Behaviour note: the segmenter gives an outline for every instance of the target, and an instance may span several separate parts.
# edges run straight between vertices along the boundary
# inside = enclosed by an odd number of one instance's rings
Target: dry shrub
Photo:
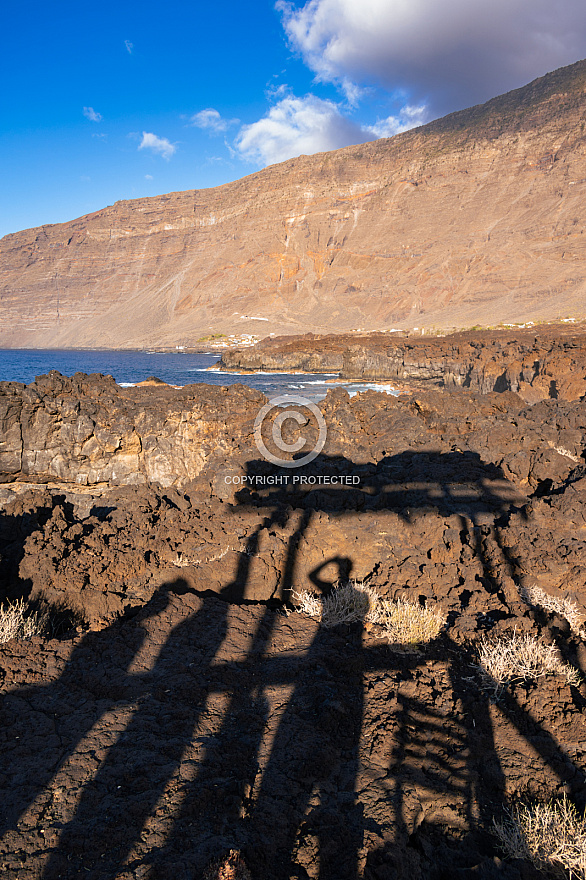
[[[576,603],[569,599],[562,599],[550,595],[540,588],[535,586],[527,586],[520,589],[521,598],[530,604],[543,610],[549,613],[554,613],[566,619],[570,626],[571,631],[577,636],[582,639],[586,639],[586,631],[585,627],[586,619],[585,615],[581,612]]]
[[[383,630],[380,637],[387,639],[390,644],[399,644],[415,646],[429,642],[437,638],[445,623],[445,617],[442,612],[400,599],[395,602],[382,601],[380,605],[378,622]]]
[[[375,590],[361,582],[349,581],[336,585],[328,595],[321,597],[306,591],[292,593],[298,610],[319,620],[324,627],[329,628],[344,623],[360,621],[380,626],[379,637],[387,640],[391,644],[417,645],[428,642],[437,637],[445,623],[445,616],[441,613],[404,600],[393,602],[383,600]]]
[[[564,662],[557,647],[553,645],[546,645],[535,636],[530,634],[519,635],[515,633],[494,639],[484,638],[480,644],[480,661],[479,666],[485,678],[494,688],[496,693],[514,681],[533,680],[548,674],[560,674],[565,676],[569,684],[580,686],[581,676],[577,670]]]
[[[204,873],[203,880],[252,880],[252,877],[239,851],[231,849],[228,855],[210,865]]]
[[[21,599],[15,602],[6,604],[0,607],[0,643],[5,643],[14,638],[27,639],[35,635],[42,635],[46,632],[49,622],[49,613],[46,609],[35,610]]]
[[[329,628],[345,623],[360,621],[367,621],[374,622],[377,616],[380,597],[374,590],[361,582],[355,581],[349,581],[335,584],[330,593],[322,597],[317,596],[307,591],[291,594],[297,605],[297,609],[319,620],[324,627]]]
[[[529,860],[537,869],[551,872],[556,876],[586,880],[586,824],[583,818],[579,816],[573,804],[564,797],[563,800],[551,802],[547,804],[519,805],[513,808],[501,823],[494,822],[494,829],[503,849],[510,858],[517,858]]]
[[[295,602],[296,610],[309,616],[317,619],[321,621],[323,608],[321,598],[312,593],[304,590],[300,592],[292,591],[292,598]]]

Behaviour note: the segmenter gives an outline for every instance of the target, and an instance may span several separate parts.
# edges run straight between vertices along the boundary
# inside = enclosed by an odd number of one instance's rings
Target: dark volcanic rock
[[[478,528],[490,531],[516,508],[537,511],[547,508],[549,518],[564,509],[556,528],[577,538],[584,524],[580,490],[580,465],[586,443],[586,406],[552,400],[528,407],[517,395],[428,392],[399,399],[369,391],[351,398],[341,388],[330,392],[321,406],[329,432],[323,453],[303,469],[288,471],[287,486],[269,484],[286,471],[261,459],[252,436],[252,425],[263,397],[242,386],[223,389],[208,387],[122,392],[110,379],[54,376],[28,387],[5,385],[7,437],[22,436],[18,473],[3,472],[13,499],[5,502],[3,555],[7,579],[16,591],[18,571],[32,597],[67,604],[96,624],[148,601],[162,581],[180,575],[196,590],[223,593],[229,601],[246,572],[246,601],[282,599],[324,566],[329,583],[344,573],[333,560],[349,560],[345,574],[370,579],[385,593],[396,594],[395,583],[429,596],[453,589],[457,608],[462,590],[485,602],[481,570],[474,561]],[[548,522],[545,546],[535,538],[540,533],[534,522],[524,533],[530,557],[555,559]],[[584,584],[584,573],[571,552],[553,578],[560,589],[571,572],[574,592]],[[297,547],[295,583],[288,583],[283,574],[293,542]],[[47,481],[52,493],[28,489],[30,481]],[[458,533],[457,542],[444,536]]]
[[[242,384],[225,387],[194,385],[175,390],[170,386],[121,389],[110,377],[77,375],[70,379],[53,372],[26,387],[17,383],[0,383],[0,478],[7,499],[16,482],[55,484],[77,490],[157,483],[164,487],[184,487],[194,482],[213,485],[221,497],[226,494],[219,484],[227,485],[228,471],[218,480],[221,470],[242,471],[256,454],[253,423],[266,397]],[[342,455],[357,463],[375,463],[385,455],[425,445],[433,436],[444,450],[455,444],[480,454],[483,461],[499,464],[519,484],[535,487],[542,478],[539,462],[547,458],[547,478],[551,462],[556,480],[579,460],[583,447],[584,407],[551,400],[531,409],[516,395],[492,395],[429,393],[399,399],[368,392],[351,400],[343,389],[333,389],[321,405],[329,426],[324,455]]]
[[[233,848],[241,849],[254,878],[295,878],[439,880],[447,875],[528,878],[528,866],[503,863],[487,829],[505,797],[529,792],[545,797],[561,784],[584,799],[583,715],[568,686],[556,679],[542,680],[531,690],[516,686],[498,706],[481,690],[467,653],[446,637],[422,653],[394,651],[357,626],[322,632],[314,621],[263,607],[231,607],[214,597],[195,597],[177,580],[167,585],[133,618],[65,642],[13,644],[0,649],[4,672],[0,764],[3,794],[1,862],[5,876],[22,880],[120,877],[189,880],[201,876],[207,864]]]
[[[0,482],[23,480],[88,486],[143,485],[153,481],[165,486],[182,485],[201,475],[213,457],[215,464],[247,447],[254,419],[265,398],[262,394],[244,386],[215,387],[195,385],[177,389],[167,386],[120,388],[110,376],[76,374],[70,379],[53,371],[26,387],[17,383],[0,383]]]
[[[566,662],[586,673],[585,643],[564,618],[529,602],[527,588],[539,587],[553,599],[571,599],[586,613],[586,403],[551,399],[530,405],[511,391],[481,395],[467,390],[417,392],[398,398],[367,391],[352,398],[335,388],[320,405],[329,434],[322,453],[302,468],[281,468],[262,459],[254,443],[252,425],[264,398],[243,387],[146,388],[123,391],[107,378],[52,375],[30,386],[2,385],[4,509],[0,513],[0,572],[4,591],[82,612],[87,622],[60,640],[35,638],[0,645],[0,834],[0,865],[5,876],[19,880],[192,880],[232,850],[240,851],[255,880],[442,880],[446,877],[536,877],[527,863],[505,861],[489,830],[509,799],[525,796],[546,799],[564,790],[582,808],[586,803],[585,686],[571,687],[561,675],[513,683],[496,701],[478,673],[478,641],[484,634],[527,633],[559,648]],[[328,630],[283,605],[303,588],[322,594],[347,578],[363,579],[380,594],[442,609],[447,623],[438,640],[417,650],[385,643],[375,625],[357,623]],[[313,441],[311,420],[301,430]]]
[[[529,404],[548,398],[576,400],[586,394],[586,333],[567,324],[513,331],[470,331],[442,337],[390,337],[386,334],[319,336],[311,334],[304,336],[268,338],[250,348],[229,350],[222,355],[221,366],[227,370],[261,370],[322,372],[339,371],[342,378],[349,380],[390,380],[398,384],[417,382],[452,387],[464,387],[481,393],[510,390],[519,393]]]

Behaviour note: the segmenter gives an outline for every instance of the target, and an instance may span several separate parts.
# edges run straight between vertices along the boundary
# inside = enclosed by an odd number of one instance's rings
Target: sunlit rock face
[[[325,372],[338,371],[342,379],[364,381],[387,380],[400,389],[430,386],[450,388],[467,388],[480,393],[514,391],[530,404],[546,399],[578,400],[586,394],[586,324],[556,323],[511,330],[476,330],[430,337],[387,333],[318,335],[310,334],[266,338],[254,346],[227,350],[222,355],[220,366],[227,371]]]

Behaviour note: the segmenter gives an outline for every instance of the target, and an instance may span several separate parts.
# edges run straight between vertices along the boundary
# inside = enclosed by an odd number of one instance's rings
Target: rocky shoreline
[[[493,391],[514,391],[530,404],[548,398],[575,400],[586,394],[586,326],[562,324],[512,330],[467,331],[439,337],[378,334],[317,336],[313,335],[266,338],[256,345],[244,350],[236,348],[223,353],[219,367],[227,371],[338,372],[342,380],[361,381],[385,380],[403,385],[429,385],[448,388],[461,387],[484,394]]]
[[[0,864],[5,875],[23,880],[88,877],[92,880],[190,880],[231,849],[240,850],[255,880],[439,880],[448,876],[523,879],[543,876],[524,859],[506,859],[492,832],[492,823],[516,797],[544,800],[566,792],[581,809],[586,805],[585,689],[557,675],[515,680],[496,698],[477,668],[481,639],[524,633],[556,648],[574,669],[586,675],[585,641],[559,610],[569,600],[586,617],[586,416],[582,337],[574,330],[558,341],[501,341],[385,339],[375,358],[401,356],[446,386],[393,397],[369,391],[354,396],[333,387],[319,407],[328,431],[321,454],[302,468],[282,468],[263,459],[255,445],[254,422],[267,398],[244,385],[119,388],[110,377],[48,374],[29,386],[0,382],[0,581],[5,602],[20,599],[70,613],[69,629],[1,643],[0,774],[3,801]],[[418,647],[382,642],[376,626],[359,621],[328,629],[293,608],[300,590],[326,595],[339,582],[367,583],[385,602],[400,599],[441,611],[447,622],[438,639]],[[333,351],[319,337],[307,355],[309,365],[342,356],[343,367],[363,372],[374,347]],[[277,340],[246,351],[249,365],[302,357]],[[495,391],[497,360],[517,390]],[[532,380],[525,371],[536,350],[541,352]],[[457,386],[458,375],[487,391]],[[240,352],[225,354],[227,364],[246,360]],[[313,443],[312,420],[302,429]],[[549,596],[549,611],[534,597]]]

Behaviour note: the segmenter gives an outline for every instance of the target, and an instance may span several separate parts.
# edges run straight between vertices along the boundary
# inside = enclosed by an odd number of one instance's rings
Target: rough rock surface
[[[246,386],[208,387],[202,397],[199,384],[178,389],[163,385],[122,389],[109,376],[76,374],[71,379],[53,371],[27,386],[17,383],[0,383],[0,482],[11,480],[53,481],[80,486],[140,485],[155,481],[164,486],[181,485],[200,475],[211,456],[216,463],[235,454],[240,447],[247,450],[246,443],[259,408],[266,400],[262,394]],[[241,432],[234,433],[233,425],[240,426]]]
[[[583,60],[506,95],[393,138],[284,162],[222,187],[120,202],[70,222],[17,232],[0,240],[0,347],[125,348],[190,345],[209,333],[258,333],[414,327],[465,327],[494,324],[494,320],[519,321],[585,316],[584,248],[584,111],[586,64]]]
[[[329,372],[336,371],[346,380],[391,380],[400,386],[404,383],[433,384],[445,387],[465,387],[481,393],[509,390],[516,392],[530,403],[549,398],[577,400],[586,394],[586,327],[560,324],[527,329],[460,332],[437,338],[390,336],[384,334],[316,336],[312,334],[292,337],[268,337],[253,347],[242,349],[232,349],[223,353],[220,364],[224,370]]]
[[[541,506],[564,503],[563,527],[575,537],[583,525],[580,503],[586,416],[585,404],[553,400],[528,405],[515,394],[430,391],[397,398],[368,391],[351,399],[343,389],[333,389],[320,406],[327,424],[327,440],[321,455],[281,486],[268,482],[286,471],[262,460],[253,438],[253,423],[265,396],[244,386],[121,389],[108,377],[64,377],[54,373],[26,387],[4,382],[0,406],[5,440],[0,442],[6,534],[32,523],[22,550],[3,551],[5,569],[14,577],[18,564],[33,593],[85,612],[93,621],[106,620],[149,599],[161,581],[181,574],[194,589],[221,592],[244,563],[247,570],[246,600],[287,599],[283,573],[292,542],[298,542],[298,576],[304,581],[332,555],[352,562],[342,574],[387,585],[396,577],[432,592],[440,581],[462,583],[477,576],[469,567],[476,537],[461,539],[429,557],[429,529],[436,544],[444,530],[462,532],[461,517],[469,517],[473,529],[488,527],[496,516],[514,516],[513,507]],[[573,590],[582,587],[584,575],[580,565],[573,573]],[[322,474],[322,485],[300,484],[301,476],[310,478]],[[411,546],[421,527],[423,545],[416,553]],[[571,570],[562,566],[555,579],[560,586]],[[535,562],[541,571],[544,564],[540,547]],[[44,495],[30,486],[48,485]],[[577,554],[570,552],[566,562],[575,564]],[[420,509],[429,509],[422,521]]]
[[[489,830],[509,798],[524,796],[546,799],[565,790],[580,808],[586,806],[586,684],[574,688],[560,675],[512,684],[496,701],[476,669],[481,635],[528,632],[559,648],[567,661],[586,674],[586,646],[564,618],[529,603],[525,587],[539,587],[555,598],[571,598],[586,614],[586,403],[547,399],[530,406],[513,392],[429,391],[402,397],[332,390],[321,406],[329,434],[321,455],[301,469],[280,468],[261,459],[252,439],[253,416],[265,399],[246,388],[120,389],[103,377],[51,375],[27,387],[3,384],[3,437],[27,436],[27,469],[37,442],[40,473],[5,467],[0,522],[0,581],[5,594],[29,596],[84,613],[86,623],[57,638],[0,644],[0,868],[9,880],[191,880],[232,849],[240,851],[255,880],[442,880],[449,877],[524,880],[541,876],[524,861],[506,861]],[[409,599],[444,611],[448,622],[438,640],[417,650],[385,643],[375,625],[357,623],[328,630],[282,604],[301,588],[323,593],[346,578],[364,579],[384,597]],[[118,471],[114,461],[131,437],[147,437],[142,425],[161,438],[161,473],[178,475],[167,486],[150,478],[138,450],[135,471]],[[99,431],[111,463],[94,483],[79,447]],[[186,464],[198,442],[203,450],[191,472]],[[197,422],[197,432],[187,443],[181,426]],[[88,474],[87,484],[75,483],[75,468]],[[58,474],[47,451],[61,456]],[[289,482],[271,480],[288,470]],[[217,416],[220,400],[230,415]],[[302,428],[312,443],[312,423]]]

